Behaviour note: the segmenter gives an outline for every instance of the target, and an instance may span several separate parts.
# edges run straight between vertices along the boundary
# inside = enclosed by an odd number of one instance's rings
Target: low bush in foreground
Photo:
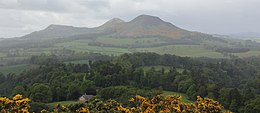
[[[23,98],[23,96],[19,94],[15,95],[12,99],[6,98],[8,97],[4,97],[0,98],[0,112],[3,113],[29,113],[30,106],[29,103],[31,101],[27,98]]]
[[[106,113],[106,112],[111,113],[122,113],[120,112],[127,113],[229,113],[229,111],[224,110],[223,106],[218,102],[212,99],[208,98],[204,98],[204,99],[199,96],[198,96],[196,101],[193,103],[186,103],[182,102],[182,97],[180,96],[170,96],[164,97],[159,95],[152,98],[146,98],[138,95],[133,98],[130,98],[127,106],[124,106],[120,103],[116,101],[111,99],[104,101],[95,98],[85,102],[86,103],[82,103],[67,105],[68,106],[61,105],[57,105],[53,111],[52,112],[56,113],[57,112],[67,112],[90,113],[95,113],[99,112]],[[5,98],[7,97],[0,98],[0,103],[1,113],[12,113],[14,112],[19,113],[28,113],[30,108],[29,104],[30,100],[27,98],[23,98],[21,94],[20,96],[19,94],[15,96],[14,95],[13,99]],[[51,111],[48,111],[44,109],[40,111],[43,113],[50,113]]]

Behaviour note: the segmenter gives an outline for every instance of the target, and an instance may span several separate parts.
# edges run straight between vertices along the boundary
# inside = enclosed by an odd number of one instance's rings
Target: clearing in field
[[[0,67],[0,72],[4,74],[5,75],[9,74],[10,73],[19,74],[25,70],[28,69],[35,68],[36,66],[36,65],[22,64],[20,65],[16,65],[6,66]]]
[[[183,93],[176,92],[168,91],[162,91],[164,92],[160,95],[165,96],[172,95],[181,96],[182,96],[182,101],[187,103],[191,103],[194,101],[189,100],[187,95]]]
[[[74,41],[61,43],[59,43],[54,46],[58,47],[62,48],[62,47],[64,48],[73,50],[77,52],[89,52],[100,53],[108,55],[114,54],[112,55],[120,55],[124,53],[130,53],[130,52],[127,48],[123,48],[109,47],[93,46],[89,46],[88,43],[85,43],[89,40],[78,40]]]
[[[247,51],[249,52],[239,53],[233,53],[234,55],[239,57],[242,58],[254,56],[259,56],[260,55],[260,51]]]
[[[204,57],[219,58],[223,58],[223,55],[221,53],[215,52],[211,50],[205,49],[203,46],[199,45],[170,45],[168,46],[155,47],[149,48],[138,48],[137,51],[142,52],[154,52],[160,54],[171,54],[180,56],[197,57]]]
[[[66,105],[79,103],[79,101],[60,101],[58,102],[54,102],[45,104],[51,109],[54,109],[58,104],[62,105]]]
[[[170,71],[171,67],[167,66],[155,65],[157,66],[143,66],[139,68],[141,68],[145,71],[147,71],[151,69],[153,67],[154,67],[156,71],[161,71],[163,67],[165,69],[163,70],[167,73]],[[176,70],[180,73],[181,73],[185,70],[181,68],[180,68],[176,68]]]

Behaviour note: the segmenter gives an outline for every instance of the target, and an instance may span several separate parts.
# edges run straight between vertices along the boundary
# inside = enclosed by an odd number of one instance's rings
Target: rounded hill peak
[[[124,23],[124,21],[118,18],[114,18],[108,21],[99,27],[104,28],[112,28],[116,26],[121,23]]]
[[[107,22],[114,23],[120,23],[125,22],[121,19],[118,18],[114,18],[112,19]]]
[[[130,22],[130,23],[134,23],[138,25],[150,25],[148,26],[156,25],[154,26],[158,25],[165,24],[167,23],[159,18],[159,17],[147,15],[141,15],[137,17],[131,21]]]
[[[45,29],[51,30],[54,29],[60,29],[69,28],[73,28],[73,26],[63,25],[52,24],[50,25]]]
[[[140,15],[135,18],[136,19],[157,19],[162,20],[158,17],[149,15],[142,14],[144,15]]]

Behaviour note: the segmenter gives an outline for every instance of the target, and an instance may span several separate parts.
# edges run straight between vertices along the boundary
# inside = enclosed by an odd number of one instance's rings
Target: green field
[[[156,47],[148,48],[138,48],[137,51],[142,52],[154,52],[160,54],[172,54],[180,56],[197,57],[204,57],[219,58],[223,58],[223,56],[222,54],[217,52],[213,52],[212,50],[205,49],[203,46],[199,45],[171,45],[167,46]]]
[[[33,68],[36,67],[35,65],[23,64],[19,65],[15,65],[7,66],[0,67],[0,72],[1,72],[6,75],[6,74],[13,73],[18,74],[27,69]]]
[[[173,95],[182,96],[182,100],[183,102],[187,102],[192,103],[193,101],[187,99],[187,95],[183,93],[174,92],[170,91],[163,91],[162,97],[163,96]],[[62,101],[58,102],[54,102],[45,104],[51,109],[53,109],[56,105],[57,107],[57,104],[63,105],[67,105],[72,104],[81,103],[78,101]]]
[[[68,61],[64,63],[67,63],[80,64],[88,64],[89,62],[89,60],[79,60],[75,61]]]
[[[163,92],[162,96],[173,95],[182,96],[182,101],[185,102],[194,102],[192,101],[187,99],[187,95],[183,93],[168,91],[163,91]],[[72,104],[79,103],[79,101],[62,101],[58,102],[54,102],[45,104],[50,108],[54,108],[57,104],[66,105]]]
[[[248,51],[250,52],[240,53],[233,53],[234,55],[239,57],[242,58],[253,56],[259,56],[260,55],[260,51]]]
[[[74,41],[62,43],[59,43],[54,46],[59,47],[64,47],[64,48],[73,50],[77,52],[89,52],[100,53],[108,55],[114,54],[115,55],[119,55],[125,53],[130,53],[130,51],[126,48],[121,48],[109,47],[93,46],[89,46],[86,42],[88,41],[82,40],[84,41],[78,40]]]
[[[150,45],[155,44],[164,43],[167,41],[159,40],[161,39],[155,37],[145,38],[121,38],[105,37],[98,37],[96,40],[96,42],[99,42],[104,44],[119,45],[132,45],[130,46],[135,45]]]
[[[135,43],[135,40],[131,38],[126,38],[124,39],[120,38],[116,38],[104,37],[100,37],[96,39],[96,41],[102,43],[106,44],[119,45],[131,45]]]
[[[187,96],[188,97],[186,94],[177,92],[167,91],[163,91],[163,92],[162,96],[173,95],[182,96],[182,101],[187,103],[191,103],[194,101],[188,100]]]
[[[258,39],[254,39],[254,41],[259,42],[260,42],[260,38],[256,38]]]
[[[168,73],[169,72],[171,67],[167,66],[155,65],[157,66],[143,66],[139,68],[141,68],[145,71],[147,71],[151,69],[153,67],[154,67],[156,71],[160,71],[163,67],[166,73]],[[180,73],[182,73],[184,70],[185,69],[177,68],[175,69]]]
[[[54,102],[45,104],[51,109],[56,108],[54,107],[58,105],[58,104],[62,105],[66,105],[79,103],[79,101],[62,101],[58,102]]]
[[[68,42],[59,43],[55,44],[55,47],[58,48],[65,48],[69,49],[74,50],[77,52],[92,52],[101,53],[109,55],[113,54],[116,55],[120,55],[124,53],[131,53],[131,51],[126,47],[139,46],[151,46],[154,44],[166,43],[166,41],[160,40],[161,39],[155,37],[147,38],[117,38],[109,37],[103,36],[105,37],[99,37],[93,40],[91,39],[81,39]],[[87,44],[90,43],[96,43],[103,44],[112,45],[117,47],[107,47],[97,46],[91,46]],[[121,46],[122,47],[118,47],[116,46]]]
[[[211,49],[207,49],[205,45],[222,46],[229,46],[225,43],[219,42],[220,41],[210,40],[205,40],[200,44],[202,45],[171,45],[155,47],[154,44],[161,44],[166,43],[168,42],[164,39],[156,37],[134,38],[121,38],[106,36],[101,36],[103,37],[98,37],[94,39],[79,39],[67,41],[60,42],[56,43],[52,46],[45,48],[32,48],[19,50],[19,54],[16,58],[12,57],[12,58],[16,59],[19,57],[24,58],[28,58],[33,55],[39,55],[43,53],[49,54],[56,53],[54,54],[59,54],[59,52],[63,52],[60,50],[66,49],[73,50],[77,53],[82,52],[86,52],[99,53],[107,55],[112,55],[117,56],[125,53],[144,52],[154,52],[160,54],[169,54],[181,56],[194,57],[198,57],[221,58],[229,58],[228,56],[226,57],[221,53],[215,51]],[[235,55],[242,58],[243,57],[256,56],[260,55],[260,51],[249,51],[251,52],[241,53],[237,53],[233,54]],[[3,53],[0,53],[0,58],[9,59],[7,58],[10,58],[5,56],[9,53],[7,52]],[[257,39],[257,41],[260,41],[260,39]]]
[[[2,57],[7,56],[3,53],[0,53],[0,57]]]
[[[142,45],[142,46],[146,45],[150,45],[162,43],[165,43],[165,41],[160,40],[157,38],[121,38],[103,37],[99,37],[94,40],[88,39],[81,39],[68,42],[59,43],[55,44],[55,48],[64,48],[73,50],[77,52],[91,52],[102,53],[108,55],[112,55],[110,54],[116,55],[120,55],[124,53],[131,53],[127,47],[129,46],[130,47],[136,45]],[[92,42],[111,45],[116,46],[124,46],[122,47],[109,47],[95,46],[91,46],[87,44]]]

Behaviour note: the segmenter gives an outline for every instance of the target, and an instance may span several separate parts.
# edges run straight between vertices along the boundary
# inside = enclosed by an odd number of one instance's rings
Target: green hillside
[[[38,66],[27,64],[23,64],[19,65],[15,65],[7,66],[0,67],[0,72],[6,75],[10,73],[19,74],[25,70],[32,69],[30,68],[35,68]]]
[[[182,101],[187,103],[191,103],[194,101],[189,100],[187,95],[182,93],[169,91],[163,91],[162,95],[165,96],[171,95],[182,96]]]
[[[148,48],[138,48],[137,51],[142,52],[154,52],[160,54],[172,54],[180,56],[199,57],[204,57],[219,58],[223,58],[223,55],[221,53],[215,52],[212,50],[205,49],[203,46],[197,45],[171,45],[169,46],[156,47]]]

